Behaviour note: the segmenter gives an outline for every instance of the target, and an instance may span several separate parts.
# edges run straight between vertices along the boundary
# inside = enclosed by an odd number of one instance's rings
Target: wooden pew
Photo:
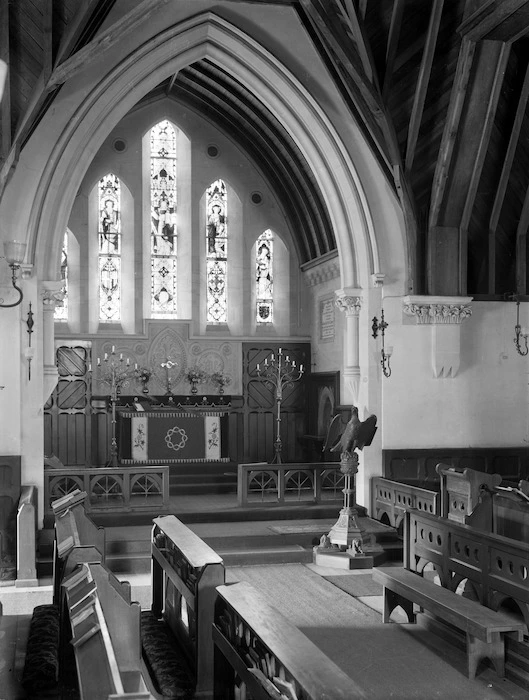
[[[384,606],[383,622],[389,622],[392,611],[400,605],[411,622],[415,622],[414,603],[466,633],[468,672],[469,678],[474,678],[479,662],[484,658],[491,659],[499,676],[505,675],[505,635],[511,635],[521,643],[527,630],[525,622],[514,620],[512,616],[493,610],[493,606],[499,607],[505,598],[513,595],[517,583],[523,600],[529,592],[523,592],[512,562],[516,562],[518,566],[529,557],[529,548],[524,544],[519,552],[510,551],[506,538],[486,534],[467,526],[436,516],[408,511],[405,522],[405,552],[404,567],[382,567],[373,569],[373,580],[383,584]],[[477,601],[462,597],[452,590],[465,578],[474,583],[481,594],[481,601],[491,603],[491,608]],[[433,564],[443,585],[439,586],[422,577],[427,563]],[[498,570],[503,569],[505,565],[503,586]],[[503,588],[505,596],[498,595]],[[499,555],[503,548],[504,559]]]
[[[58,604],[62,580],[66,577],[81,563],[104,563],[105,557],[105,533],[104,528],[96,526],[86,513],[85,506],[86,492],[77,489],[71,493],[53,502],[52,507],[55,517],[55,533],[53,563],[54,602]]]
[[[148,668],[156,679],[156,637],[158,632],[165,637],[162,643],[166,644],[167,628],[174,641],[176,652],[190,668],[194,689],[194,697],[211,697],[213,690],[213,644],[211,634],[217,587],[225,582],[225,568],[218,554],[173,515],[155,518],[152,533],[152,609],[142,615],[143,654]],[[174,662],[177,672],[181,671],[179,658],[175,654]],[[181,683],[180,672],[174,683]],[[168,671],[166,659],[164,672]],[[147,628],[150,635],[148,640],[146,634]]]
[[[62,598],[61,631],[63,644],[69,637],[74,650],[80,697],[84,700],[127,698],[131,700],[148,700],[153,697],[148,691],[142,675],[140,633],[140,605],[130,601],[130,586],[127,582],[121,583],[103,564],[82,563],[64,579],[61,585]]]
[[[22,485],[18,504],[17,517],[17,571],[15,587],[38,586],[36,568],[36,544],[37,522],[37,487],[32,485]]]
[[[298,629],[292,625],[247,582],[241,582],[230,585],[219,585],[213,629],[213,637],[215,648],[215,678],[214,699],[221,700],[225,698],[264,700],[296,697],[305,700],[353,700],[367,697],[364,691]]]

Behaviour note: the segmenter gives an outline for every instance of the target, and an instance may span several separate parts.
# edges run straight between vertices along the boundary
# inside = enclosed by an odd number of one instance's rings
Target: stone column
[[[343,338],[343,358],[344,392],[342,403],[348,403],[356,406],[358,401],[360,385],[359,340],[359,317],[362,299],[361,290],[348,288],[335,291],[336,298],[335,302],[336,306],[345,313],[346,320]]]
[[[62,300],[64,297],[63,281],[46,281],[42,283],[41,296],[43,304],[42,343],[43,385],[43,400],[45,404],[57,384],[58,374],[55,358],[54,315],[55,307],[55,303]]]

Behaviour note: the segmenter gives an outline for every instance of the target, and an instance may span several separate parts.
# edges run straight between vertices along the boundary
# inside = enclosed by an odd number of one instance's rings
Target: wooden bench
[[[408,617],[409,622],[415,623],[414,602],[422,609],[426,609],[466,633],[467,647],[468,677],[474,679],[480,659],[488,658],[492,661],[500,678],[505,675],[505,657],[504,634],[516,635],[518,641],[522,641],[525,627],[523,623],[514,621],[511,617],[503,613],[494,611],[477,602],[461,596],[424,578],[420,575],[407,569],[398,567],[381,567],[373,569],[373,580],[383,585],[384,606],[383,611],[383,622],[388,624],[392,611],[400,605]]]
[[[167,693],[174,691],[188,693],[189,681],[186,677],[186,665],[189,670],[195,698],[212,696],[213,688],[213,645],[211,633],[216,596],[216,587],[225,582],[225,570],[221,557],[191,530],[173,515],[155,518],[152,533],[152,609],[142,613],[142,630],[143,650],[146,666],[161,690],[162,682]]]
[[[215,648],[215,685],[214,699],[219,700],[226,698],[261,700],[279,700],[285,698],[302,698],[306,700],[355,700],[369,696],[309,639],[264,600],[263,596],[247,582],[239,582],[229,585],[219,586],[213,629],[213,637]]]

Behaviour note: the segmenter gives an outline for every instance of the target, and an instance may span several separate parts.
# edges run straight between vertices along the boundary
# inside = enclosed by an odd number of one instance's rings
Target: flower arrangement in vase
[[[135,374],[137,379],[142,385],[142,391],[145,395],[149,393],[148,384],[152,374],[151,369],[144,367],[135,370]]]
[[[198,392],[197,384],[202,384],[206,382],[208,378],[207,373],[203,370],[197,367],[195,367],[188,370],[185,375],[186,379],[191,385],[191,394],[196,395]]]
[[[220,395],[224,394],[224,387],[231,383],[231,378],[227,375],[219,371],[212,374],[210,378],[212,383],[217,385],[219,387],[218,391]]]

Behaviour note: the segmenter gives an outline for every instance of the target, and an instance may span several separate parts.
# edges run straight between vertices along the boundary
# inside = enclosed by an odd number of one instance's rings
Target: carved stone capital
[[[349,315],[353,315],[358,316],[361,309],[362,297],[359,293],[360,290],[346,290],[342,289],[335,292],[335,304],[337,308]]]
[[[415,316],[417,324],[431,325],[442,324],[461,324],[463,320],[470,317],[472,313],[470,303],[473,297],[446,297],[424,296],[408,296],[403,299],[403,311],[406,315]]]
[[[62,302],[65,296],[64,282],[59,280],[60,281],[53,281],[43,282],[42,288],[40,294],[44,308],[49,308],[54,309],[56,302]]]

